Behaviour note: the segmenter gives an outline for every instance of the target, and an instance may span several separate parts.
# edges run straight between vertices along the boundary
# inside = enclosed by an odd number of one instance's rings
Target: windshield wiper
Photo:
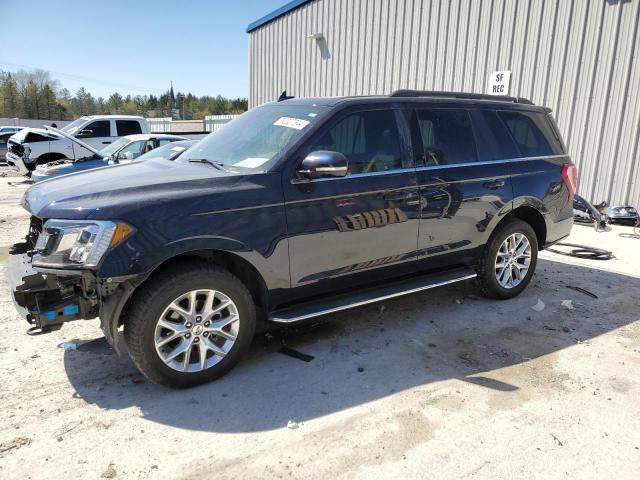
[[[221,162],[216,162],[206,159],[202,158],[204,159],[191,159],[190,158],[189,163],[201,163],[208,164],[219,170],[225,170],[222,168],[224,164]]]

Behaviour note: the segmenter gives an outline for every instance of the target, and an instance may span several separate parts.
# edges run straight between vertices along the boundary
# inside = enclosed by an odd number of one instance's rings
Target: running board
[[[344,294],[291,307],[273,312],[269,321],[280,323],[292,323],[352,308],[426,290],[474,278],[478,275],[472,269],[457,269],[448,271],[414,277],[407,280],[397,281],[380,286],[367,289],[354,294]]]

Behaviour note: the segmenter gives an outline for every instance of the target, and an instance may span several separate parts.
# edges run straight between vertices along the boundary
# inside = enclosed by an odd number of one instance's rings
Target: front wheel
[[[486,246],[479,265],[477,281],[479,289],[483,295],[491,298],[506,299],[514,297],[521,293],[530,282],[536,267],[538,252],[537,238],[534,229],[527,223],[518,219],[511,219],[497,227]]]
[[[250,294],[242,282],[229,272],[214,265],[195,262],[171,268],[155,277],[137,292],[126,314],[124,333],[128,351],[134,363],[144,375],[155,383],[176,388],[186,388],[210,381],[223,375],[233,367],[250,345],[255,329],[255,308]]]

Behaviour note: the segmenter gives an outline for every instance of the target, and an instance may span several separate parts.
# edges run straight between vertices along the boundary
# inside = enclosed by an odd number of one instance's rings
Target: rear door
[[[444,108],[425,106],[416,108],[412,114],[412,136],[415,147],[418,179],[422,204],[418,246],[420,267],[427,268],[473,263],[487,239],[493,224],[497,223],[499,215],[511,207],[512,191],[509,168],[494,162],[484,148],[480,148],[475,139],[479,133],[474,125],[471,112],[464,108]]]
[[[142,130],[139,121],[135,120],[121,120],[115,120],[116,125],[117,135],[119,137],[137,134],[141,134]]]
[[[319,150],[331,150],[343,153],[349,161],[349,172],[346,177],[303,180],[285,177],[284,188],[289,241],[291,287],[313,286],[317,292],[336,290],[343,287],[371,282],[415,267],[420,206],[415,169],[407,152],[408,128],[402,116],[388,104],[378,107],[353,109],[339,113],[320,130],[294,158],[294,164],[298,164],[308,153]]]

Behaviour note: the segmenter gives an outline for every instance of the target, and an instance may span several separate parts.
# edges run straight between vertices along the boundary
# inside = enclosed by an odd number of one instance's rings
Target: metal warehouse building
[[[512,72],[509,94],[528,98],[552,109],[580,174],[579,193],[595,203],[603,200],[640,206],[640,0],[296,0],[249,25],[250,45],[250,107],[273,100],[284,90],[295,96],[326,96],[384,94],[402,88],[486,93],[490,73],[507,69]]]

